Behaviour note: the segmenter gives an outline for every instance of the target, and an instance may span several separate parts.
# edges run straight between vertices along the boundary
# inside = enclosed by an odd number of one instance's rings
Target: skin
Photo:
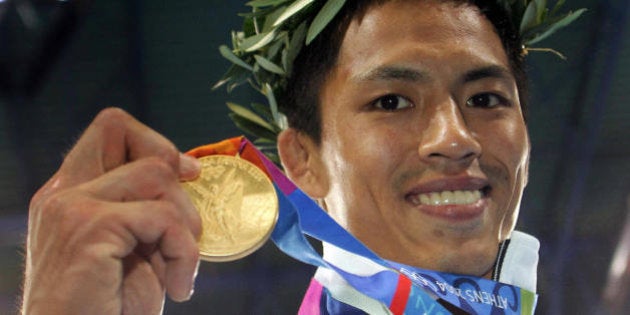
[[[172,143],[119,109],[106,109],[98,115],[66,157],[60,169],[33,197],[30,205],[23,310],[23,314],[161,314],[165,292],[176,301],[187,300],[191,294],[199,260],[196,242],[201,230],[200,218],[178,181],[195,178],[201,169],[195,160],[182,156]]]
[[[371,8],[361,20],[355,19],[349,27],[342,44],[337,64],[327,78],[321,91],[322,141],[317,145],[308,137],[293,129],[286,130],[279,138],[279,150],[288,174],[306,193],[322,202],[330,214],[344,227],[382,257],[402,263],[440,271],[489,277],[496,258],[499,242],[507,238],[514,227],[523,190],[526,184],[528,160],[530,148],[514,78],[509,69],[507,56],[491,24],[474,7],[434,1],[393,1]],[[482,188],[483,198],[471,206],[420,206],[410,201],[415,193]],[[383,104],[392,106],[388,111]]]

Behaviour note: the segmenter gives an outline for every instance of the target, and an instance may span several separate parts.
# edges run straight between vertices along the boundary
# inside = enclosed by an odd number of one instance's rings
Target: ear
[[[293,128],[288,128],[280,133],[278,137],[278,150],[283,166],[288,177],[301,189],[312,198],[316,199],[324,197],[328,191],[328,178],[327,171],[322,161],[319,146],[315,143],[311,137]]]

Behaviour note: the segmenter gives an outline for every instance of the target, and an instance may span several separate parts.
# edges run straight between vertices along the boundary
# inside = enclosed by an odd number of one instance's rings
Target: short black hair
[[[280,96],[280,109],[287,117],[290,126],[308,135],[319,145],[321,139],[321,119],[319,99],[320,90],[327,76],[336,64],[339,52],[343,39],[352,20],[365,14],[369,8],[393,0],[355,0],[346,2],[343,8],[310,45],[303,47],[293,63],[293,67],[284,94]],[[518,32],[505,9],[495,0],[450,0],[450,2],[474,5],[491,22],[500,38],[510,64],[511,70],[516,80],[522,110],[525,116],[527,107],[527,79],[524,67],[524,58]]]

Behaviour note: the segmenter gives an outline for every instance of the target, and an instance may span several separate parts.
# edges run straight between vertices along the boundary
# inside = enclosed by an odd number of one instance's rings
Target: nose
[[[433,112],[424,112],[425,117],[428,117],[428,122],[422,133],[419,149],[420,158],[427,163],[450,169],[460,169],[467,166],[481,154],[481,145],[477,140],[474,132],[472,132],[466,122],[458,105],[451,98],[448,101],[442,102],[438,105],[433,107]]]

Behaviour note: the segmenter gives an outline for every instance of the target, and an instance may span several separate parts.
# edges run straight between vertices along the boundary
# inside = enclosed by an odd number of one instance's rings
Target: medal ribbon
[[[370,250],[333,220],[319,205],[299,189],[262,153],[244,137],[236,137],[212,144],[199,147],[185,153],[197,158],[209,155],[237,155],[259,167],[274,183],[279,203],[279,217],[271,237],[277,247],[290,256],[305,263],[333,270],[358,291],[386,305],[393,314],[485,314],[528,315],[533,314],[537,298],[536,294],[522,288],[477,277],[456,275],[421,269],[386,261]],[[364,257],[385,268],[369,276],[360,276],[348,272],[323,259],[312,247],[305,237],[305,234],[354,254]]]

